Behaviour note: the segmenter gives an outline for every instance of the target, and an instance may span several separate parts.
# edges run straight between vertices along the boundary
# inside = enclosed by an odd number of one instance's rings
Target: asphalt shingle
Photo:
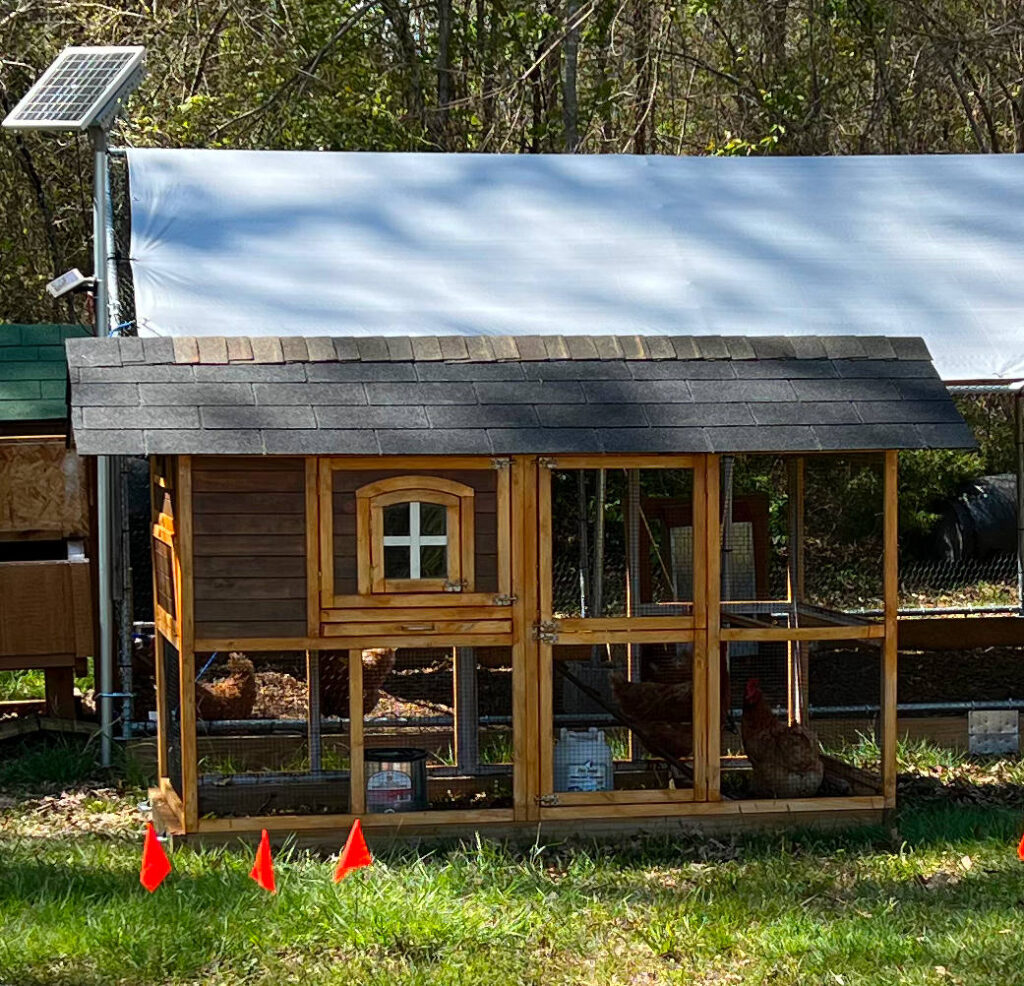
[[[79,340],[68,343],[76,440],[82,453],[333,454],[492,454],[774,452],[972,446],[974,442],[919,340],[848,337],[553,337],[276,338],[176,340]],[[7,385],[9,401],[37,398],[65,384],[61,378],[19,379],[17,369]]]

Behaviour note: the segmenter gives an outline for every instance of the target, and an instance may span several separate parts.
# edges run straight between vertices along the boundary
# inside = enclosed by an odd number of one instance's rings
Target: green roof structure
[[[63,420],[67,417],[66,388],[67,372],[64,342],[68,339],[89,336],[93,333],[88,327],[77,325],[34,324],[30,325],[0,324],[0,426],[15,422]]]

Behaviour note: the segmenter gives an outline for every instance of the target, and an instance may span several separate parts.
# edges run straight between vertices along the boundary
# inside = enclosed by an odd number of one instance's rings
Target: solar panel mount
[[[3,121],[3,127],[11,129],[60,130],[83,131],[93,127],[105,127],[109,125],[123,98],[134,88],[143,70],[145,48],[141,46],[72,47],[63,50]]]

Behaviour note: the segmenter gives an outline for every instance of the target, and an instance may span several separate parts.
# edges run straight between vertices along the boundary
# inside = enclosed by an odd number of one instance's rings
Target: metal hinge
[[[554,458],[548,457],[539,457],[537,461],[539,466],[547,468],[552,470],[557,468],[557,462]]]
[[[535,640],[545,643],[551,644],[556,643],[558,638],[557,625],[554,621],[543,621],[533,625],[533,635]]]
[[[511,606],[517,601],[518,597],[512,594],[507,594],[505,595],[496,595],[493,599],[493,604],[497,606]]]
[[[444,584],[444,592],[462,592],[467,584],[465,580],[446,580]]]
[[[559,804],[559,799],[557,794],[544,794],[546,795],[535,796],[535,802],[542,807],[557,807]]]
[[[492,467],[499,470],[510,467],[512,461],[510,457],[494,457],[492,460]]]

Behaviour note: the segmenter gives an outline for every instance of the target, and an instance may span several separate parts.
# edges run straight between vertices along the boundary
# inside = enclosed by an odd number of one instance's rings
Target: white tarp
[[[617,156],[525,156],[169,150],[129,150],[133,263],[137,320],[141,335],[762,334],[884,334],[924,336],[946,380],[1024,378],[1024,155],[730,159]]]

